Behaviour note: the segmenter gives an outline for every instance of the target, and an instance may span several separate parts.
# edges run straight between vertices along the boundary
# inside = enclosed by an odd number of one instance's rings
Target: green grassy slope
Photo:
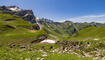
[[[50,20],[44,20],[44,19],[41,19],[40,22],[44,27],[43,27],[48,34],[49,38],[51,38],[56,40],[68,40],[68,39],[72,38],[73,35],[75,35],[75,33],[80,31],[80,35],[82,33],[84,34],[86,31],[85,31],[87,28],[89,28],[89,27],[99,27],[99,26],[103,26],[104,24],[101,24],[101,23],[95,23],[95,22],[92,22],[92,23],[86,23],[86,22],[85,23],[74,23],[70,21],[65,21],[65,22],[54,22]],[[90,29],[96,30],[94,28],[90,28]],[[90,34],[91,32],[90,33],[86,33],[86,34]],[[85,38],[82,36],[81,38]],[[84,30],[84,32],[81,32],[82,31]],[[86,36],[86,38],[89,36]],[[91,37],[93,37],[92,35]],[[84,29],[85,29],[85,30]],[[79,35],[78,35],[79,36]],[[81,36],[81,35],[80,36]]]
[[[50,24],[48,25],[44,25],[44,29],[48,34],[48,38],[50,38],[51,40],[51,38],[55,40],[59,40],[68,38],[72,35],[68,33],[64,30],[63,31],[63,27],[61,26],[55,26],[54,24]]]
[[[101,26],[97,27],[89,27],[81,30],[73,37],[72,38],[72,39],[77,40],[98,40],[105,39],[105,27],[104,29],[105,26]]]
[[[37,40],[37,38],[43,36],[47,34],[45,33],[48,33],[48,37],[49,39],[60,40],[73,40],[71,41],[77,40],[81,41],[82,39],[83,43],[82,46],[84,47],[85,45],[85,43],[89,42],[91,45],[87,48],[83,48],[83,50],[81,47],[80,51],[78,51],[77,50],[78,54],[81,51],[90,52],[95,50],[95,48],[101,49],[105,49],[105,44],[103,43],[105,40],[104,41],[105,35],[105,28],[104,28],[105,26],[100,26],[96,27],[92,26],[91,27],[87,26],[90,24],[86,23],[85,25],[85,23],[81,25],[82,24],[75,24],[80,31],[76,34],[72,35],[72,32],[76,32],[74,31],[74,27],[73,24],[67,22],[65,23],[45,23],[43,24],[44,26],[42,30],[37,30],[32,27],[33,26],[37,25],[36,24],[32,24],[28,22],[22,18],[18,16],[9,14],[6,14],[1,11],[0,12],[0,58],[1,56],[0,60],[4,60],[8,59],[9,60],[26,60],[28,58],[32,60],[34,60],[39,57],[40,58],[44,58],[46,60],[66,60],[64,59],[69,60],[92,60],[92,56],[91,58],[81,57],[79,57],[75,55],[65,53],[63,54],[59,54],[59,52],[55,53],[55,52],[53,53],[49,51],[53,51],[53,50],[61,48],[61,46],[60,45],[52,44],[34,44],[27,48],[27,47],[24,49],[26,50],[22,50],[20,46],[22,46],[23,45],[28,46],[24,44],[29,44],[35,40]],[[7,45],[10,44],[15,44],[16,46],[12,48],[8,47],[9,46],[5,46],[3,45]],[[48,56],[44,57],[42,57],[43,53],[44,50],[46,52]],[[30,51],[28,50],[32,49],[32,51]],[[51,47],[51,46],[53,46],[52,50]],[[29,47],[30,49],[28,49]]]
[[[6,14],[1,11],[0,12],[0,45],[6,45],[12,43],[23,43],[21,44],[25,43],[25,44],[29,43],[34,40],[41,36],[43,36],[45,34],[44,30],[39,30],[39,31],[34,29],[34,28],[31,27],[36,25],[37,24],[32,24],[30,23],[18,16],[9,14]]]

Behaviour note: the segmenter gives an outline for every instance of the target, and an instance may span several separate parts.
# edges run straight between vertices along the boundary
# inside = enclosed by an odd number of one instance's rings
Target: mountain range
[[[90,23],[86,22],[82,23],[73,23],[72,21],[56,22],[53,21],[49,19],[43,18],[39,18],[35,16],[34,15],[32,10],[25,10],[20,8],[16,6],[0,6],[0,24],[1,22],[0,30],[2,34],[4,31],[5,35],[2,37],[11,36],[13,35],[7,33],[11,33],[10,32],[15,30],[19,30],[19,31],[20,32],[18,33],[23,32],[20,34],[24,34],[22,35],[24,36],[26,30],[28,30],[32,33],[33,32],[37,33],[37,32],[33,30],[41,31],[42,30],[46,33],[43,35],[41,35],[47,37],[44,39],[49,39],[47,38],[52,39],[58,40],[62,40],[66,39],[64,40],[70,39],[76,36],[79,36],[79,34],[81,35],[82,33],[80,32],[82,32],[87,29],[90,29],[88,32],[88,33],[87,32],[83,32],[85,33],[83,34],[87,33],[88,34],[89,33],[91,32],[91,28],[92,29],[97,29],[102,28],[100,27],[105,25],[105,24],[92,22]],[[15,32],[13,32],[13,34],[17,32],[18,32],[18,31]],[[25,31],[22,32],[22,30],[25,30]],[[33,40],[34,42],[34,39],[31,38]],[[38,33],[41,34],[41,33],[42,32]],[[20,39],[19,37],[18,41]],[[43,39],[42,37],[42,39],[41,42]],[[36,38],[35,41],[36,40],[37,40]],[[95,39],[95,36],[94,37]]]
[[[39,60],[75,60],[79,59],[80,60],[97,60],[104,59],[105,55],[105,24],[101,23],[91,22],[92,23],[84,22],[83,23],[77,22],[74,23],[74,22],[67,20],[63,22],[55,22],[52,20],[45,18],[39,18],[35,16],[32,10],[28,10],[22,9],[16,6],[0,6],[0,60],[36,60],[34,59]],[[44,42],[46,43],[43,43]],[[52,42],[54,43],[51,43]]]

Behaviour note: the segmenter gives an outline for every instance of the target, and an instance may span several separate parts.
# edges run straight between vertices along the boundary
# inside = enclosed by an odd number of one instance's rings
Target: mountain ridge
[[[79,32],[80,31],[89,27],[97,27],[102,26],[105,24],[97,23],[93,22],[89,23],[88,22],[80,23],[79,22],[75,23],[71,21],[57,22],[55,22],[52,20],[44,18],[39,18],[35,16],[34,15],[32,10],[25,10],[20,8],[16,6],[0,6],[0,10],[2,11],[2,14],[10,14],[19,16],[30,23],[31,24],[36,24],[33,26],[31,26],[37,30],[44,30],[47,34],[48,38],[58,40],[67,39],[72,37],[73,36],[77,35]],[[6,20],[11,20],[12,22],[12,19],[8,19]]]
[[[41,59],[50,60],[50,58],[54,57],[54,60],[58,60],[58,58],[60,59],[75,60],[79,59],[82,60],[91,60],[94,58],[98,58],[98,60],[100,59],[100,57],[103,59],[105,55],[105,24],[97,23],[93,22],[89,23],[85,22],[86,23],[75,23],[71,21],[57,22],[55,22],[52,20],[44,18],[38,18],[33,14],[32,10],[28,10],[20,9],[19,7],[13,6],[5,7],[7,6],[1,7],[0,8],[0,54],[0,59],[3,60],[12,60],[10,59],[17,60],[31,60],[35,59],[37,60]],[[53,43],[48,43],[50,41],[51,42],[53,41]],[[4,8],[6,9],[1,9]],[[48,42],[46,42],[47,40]],[[25,16],[26,15],[28,16]]]

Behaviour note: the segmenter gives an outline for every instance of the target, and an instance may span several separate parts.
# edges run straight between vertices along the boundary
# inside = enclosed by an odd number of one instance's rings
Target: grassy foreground
[[[42,55],[46,53],[44,53],[39,50],[29,51],[27,48],[25,51],[19,48],[12,48],[12,49],[8,47],[0,47],[0,60],[36,60],[40,59],[51,60],[66,60],[64,59],[69,60],[78,60],[76,59],[81,60],[92,60],[92,58],[85,58],[77,57],[76,55],[68,54],[65,53],[65,54],[54,53],[46,52],[47,56],[44,56]]]

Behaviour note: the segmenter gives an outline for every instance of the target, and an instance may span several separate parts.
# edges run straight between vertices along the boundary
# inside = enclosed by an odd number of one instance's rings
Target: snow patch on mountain
[[[46,40],[41,41],[41,43],[52,43],[53,44],[57,42],[54,40],[48,39]]]
[[[17,7],[11,7],[7,9],[10,9],[8,10],[17,11],[21,11],[21,9]]]

